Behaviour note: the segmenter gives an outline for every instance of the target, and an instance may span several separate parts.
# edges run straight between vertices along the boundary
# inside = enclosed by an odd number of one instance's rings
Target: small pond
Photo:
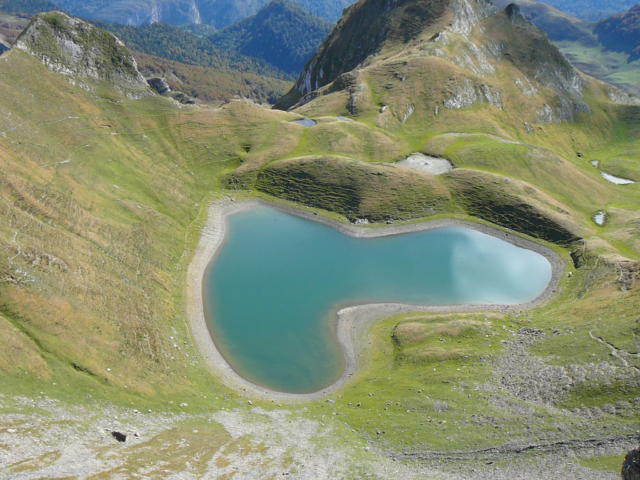
[[[311,119],[307,118],[302,118],[304,119],[300,119],[292,121],[292,123],[303,126],[303,127],[308,128],[315,126],[317,122]]]

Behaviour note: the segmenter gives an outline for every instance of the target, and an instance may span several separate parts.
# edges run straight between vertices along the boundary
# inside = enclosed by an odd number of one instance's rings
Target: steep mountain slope
[[[600,21],[596,25],[594,31],[600,41],[607,49],[624,52],[630,54],[629,61],[640,59],[640,3],[625,12]]]
[[[254,16],[245,19],[209,37],[214,44],[225,50],[238,52],[245,55],[261,59],[290,74],[297,74],[313,54],[332,28],[330,23],[312,15],[301,9],[289,0],[274,0]]]
[[[438,0],[431,2],[391,2],[387,0],[377,0],[373,2],[358,2],[347,10],[344,17],[340,20],[331,35],[325,40],[318,53],[305,68],[291,94],[293,104],[301,97],[335,80],[338,76],[355,68],[370,55],[380,53],[385,43],[402,42],[406,43],[422,32],[424,27],[431,27],[433,22],[445,23],[447,0]],[[389,10],[394,14],[388,15]]]
[[[132,53],[144,77],[164,77],[173,90],[183,92],[199,101],[216,103],[228,101],[237,97],[247,98],[262,103],[272,103],[290,88],[290,81],[283,79],[285,73],[263,61],[219,49],[207,40],[166,24],[140,27],[125,27],[108,24],[101,24],[124,36],[127,46],[140,49]],[[0,45],[5,44],[7,49],[13,44],[29,22],[29,16],[20,16],[4,15],[0,24]],[[167,57],[183,60],[181,62],[142,53],[146,51],[155,52]]]
[[[191,23],[197,24],[202,23],[210,25],[216,28],[222,28],[257,13],[270,0],[154,0],[150,2],[141,0],[118,0],[114,1],[94,0],[56,0],[59,6],[78,16],[109,22],[133,25],[140,25],[160,21],[176,25]],[[319,1],[305,0],[292,0],[306,10],[330,21],[335,21],[340,15],[343,8],[350,4],[352,0],[323,0]]]
[[[437,12],[408,0],[387,3],[386,36],[369,30],[364,62],[312,93],[292,113],[262,108],[237,100],[218,108],[179,105],[155,94],[132,100],[105,81],[93,91],[73,84],[75,76],[56,73],[47,50],[11,50],[0,58],[0,439],[0,461],[11,478],[136,478],[282,478],[325,479],[524,478],[616,478],[624,452],[636,445],[640,392],[637,313],[640,302],[640,184],[619,185],[608,182],[591,163],[636,175],[640,148],[640,107],[613,88],[578,74],[514,8],[498,12],[482,2],[451,0],[429,19],[406,13]],[[340,391],[320,401],[297,403],[248,397],[246,391],[232,390],[206,367],[186,322],[185,272],[194,252],[212,198],[229,202],[255,196],[342,222],[457,218],[493,226],[552,248],[566,265],[553,298],[531,311],[419,312],[382,319],[363,335],[359,370]],[[417,151],[449,160],[455,169],[442,175],[419,173],[395,162]],[[362,21],[373,22],[380,0],[358,3]],[[332,48],[358,58],[357,46],[335,43]],[[293,122],[305,116],[316,122],[308,128]],[[602,226],[592,219],[597,212],[605,216]],[[124,445],[113,433],[127,434]],[[335,73],[348,64],[336,61]]]

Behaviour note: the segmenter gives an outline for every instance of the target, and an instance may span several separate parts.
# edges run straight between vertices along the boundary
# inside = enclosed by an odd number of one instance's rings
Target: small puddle
[[[602,171],[600,171],[601,176],[608,181],[615,184],[620,185],[625,185],[637,183],[635,181],[615,176]]]
[[[305,119],[298,119],[291,122],[302,126],[306,128],[309,128],[314,126],[318,123],[317,122],[313,120],[308,118],[303,118]]]
[[[596,225],[600,226],[604,226],[604,225],[606,221],[606,212],[602,211],[597,211],[592,217],[593,220]]]
[[[453,171],[453,165],[448,160],[441,158],[430,156],[420,153],[414,153],[403,160],[395,163],[398,165],[434,175],[439,175]]]

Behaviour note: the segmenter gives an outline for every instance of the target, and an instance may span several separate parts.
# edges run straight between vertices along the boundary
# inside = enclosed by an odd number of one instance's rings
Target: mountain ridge
[[[189,23],[198,24],[202,23],[210,25],[216,28],[223,28],[247,17],[254,15],[270,1],[268,0],[154,0],[150,2],[139,0],[117,0],[113,2],[106,2],[102,0],[57,0],[58,5],[73,14],[92,19],[115,23],[131,25],[141,25],[160,21],[176,25]],[[340,16],[342,11],[352,0],[292,0],[304,9],[329,21],[336,21]]]
[[[636,4],[627,11],[599,21],[594,28],[594,32],[602,44],[611,50],[624,52],[629,54],[629,62],[640,59],[640,4]]]

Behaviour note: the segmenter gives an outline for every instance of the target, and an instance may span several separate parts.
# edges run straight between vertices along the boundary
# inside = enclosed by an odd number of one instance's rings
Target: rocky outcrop
[[[460,109],[468,107],[480,102],[488,103],[499,109],[502,109],[502,100],[500,92],[485,84],[479,85],[475,85],[473,81],[466,79],[459,79],[454,87],[453,95],[444,101],[444,107],[448,109]]]
[[[160,77],[153,77],[146,80],[148,84],[157,94],[163,95],[168,93],[172,90],[169,85],[165,79]]]
[[[636,449],[632,450],[626,455],[621,472],[623,480],[640,480],[640,448]]]
[[[187,105],[191,105],[196,104],[196,100],[183,92],[179,91],[173,91],[166,79],[161,77],[153,77],[148,79],[147,78],[147,83],[151,89],[160,95],[166,96],[172,98],[179,103]]]
[[[36,15],[22,34],[17,39],[15,47],[39,58],[50,70],[64,75],[73,83],[91,91],[97,83],[104,82],[130,97],[137,98],[151,93],[145,80],[138,70],[134,57],[119,39],[112,34],[76,18],[71,17],[61,12],[50,12]]]

